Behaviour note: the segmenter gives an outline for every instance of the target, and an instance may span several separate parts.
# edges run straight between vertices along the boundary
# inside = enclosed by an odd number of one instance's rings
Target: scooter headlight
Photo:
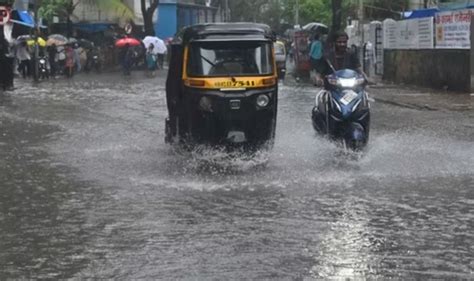
[[[352,88],[360,85],[364,83],[366,79],[362,78],[340,78],[338,79],[337,80],[337,84],[342,87],[345,88]]]
[[[356,86],[356,79],[354,78],[342,78],[338,79],[338,85],[345,88],[352,88]]]
[[[258,96],[256,100],[256,104],[260,107],[265,107],[269,104],[270,100],[268,96],[264,94],[262,94]]]
[[[340,79],[336,79],[336,82],[332,81],[332,83],[328,78],[329,83],[333,84],[331,85],[336,85],[345,88],[353,88],[360,85],[364,84],[365,80],[364,78],[338,78]]]

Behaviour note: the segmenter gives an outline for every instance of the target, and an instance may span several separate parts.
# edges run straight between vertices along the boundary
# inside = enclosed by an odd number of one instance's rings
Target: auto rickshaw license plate
[[[247,87],[255,86],[256,84],[256,82],[251,80],[252,81],[247,81],[247,80],[245,81],[223,81],[215,82],[215,86],[218,87],[232,88]]]
[[[230,100],[230,107],[232,110],[236,110],[240,109],[241,103],[241,101],[237,99],[238,100]]]

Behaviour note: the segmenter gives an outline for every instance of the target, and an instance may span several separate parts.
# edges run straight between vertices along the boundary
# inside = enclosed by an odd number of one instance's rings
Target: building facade
[[[452,9],[456,9],[470,7],[474,6],[474,0],[409,0],[409,9],[413,10],[418,9],[429,8]]]
[[[172,37],[181,29],[186,26],[200,23],[217,22],[221,21],[220,13],[218,12],[218,8],[212,7],[208,5],[200,5],[194,4],[194,1],[165,0],[161,0],[158,9],[158,14],[157,21],[155,25],[155,31],[157,36],[161,38],[167,38]]]

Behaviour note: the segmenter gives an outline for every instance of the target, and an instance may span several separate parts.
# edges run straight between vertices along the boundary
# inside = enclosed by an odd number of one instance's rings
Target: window
[[[226,42],[199,42],[191,44],[188,63],[188,75],[193,76],[236,76],[259,75],[269,75],[273,74],[273,65],[270,42],[252,41],[228,41]]]

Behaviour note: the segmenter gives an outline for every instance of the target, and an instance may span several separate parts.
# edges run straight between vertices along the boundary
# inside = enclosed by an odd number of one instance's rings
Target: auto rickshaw
[[[275,135],[278,95],[277,71],[273,47],[276,36],[267,25],[251,23],[214,23],[196,25],[185,28],[180,37],[171,42],[171,54],[166,89],[167,106],[169,115],[166,121],[165,141],[169,143],[176,142],[187,145],[202,144],[261,148],[264,144],[271,147]]]
[[[277,67],[278,78],[283,80],[285,78],[286,72],[286,51],[285,44],[281,41],[277,41],[274,43],[275,55]]]

